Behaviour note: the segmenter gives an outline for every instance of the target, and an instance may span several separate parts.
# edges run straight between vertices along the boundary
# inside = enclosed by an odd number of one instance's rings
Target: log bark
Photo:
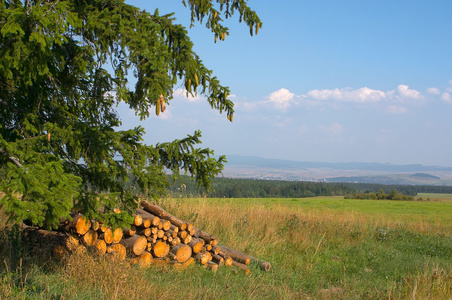
[[[234,260],[240,263],[247,265],[249,264],[251,260],[251,256],[248,255],[241,252],[227,247],[222,245],[220,245],[221,252],[225,253],[224,254],[224,255],[232,257]]]
[[[151,228],[147,228],[141,227],[142,228],[138,228],[136,234],[141,235],[148,237],[152,235],[152,231]]]
[[[115,228],[117,229],[113,230],[113,239],[112,243],[116,243],[115,244],[120,242],[123,237],[123,229],[121,228]]]
[[[98,232],[101,233],[105,233],[105,232],[108,228],[104,223],[100,223],[99,221],[99,227]]]
[[[98,230],[100,227],[100,223],[94,220],[91,220],[91,229],[95,231],[99,231]]]
[[[177,233],[179,232],[179,227],[175,226],[176,225],[171,224],[170,229],[168,230],[170,230]]]
[[[67,250],[66,249],[63,245],[56,245],[56,246],[52,248],[52,253],[51,253],[54,258],[61,259],[65,258],[68,254]]]
[[[91,227],[91,221],[87,219],[87,218],[80,214],[78,214],[74,216],[72,220],[69,224],[69,228],[73,229],[76,233],[80,235],[84,235]]]
[[[234,260],[230,257],[226,256],[227,257],[223,257],[224,261],[224,265],[227,266],[231,266],[233,261]]]
[[[113,253],[118,260],[123,261],[125,260],[126,256],[126,248],[124,245],[120,244],[115,244],[111,246],[111,250],[110,253]]]
[[[111,244],[113,241],[113,232],[111,228],[109,227],[105,229],[105,232],[98,237],[101,238],[108,244]]]
[[[232,266],[233,266],[245,272],[245,275],[249,275],[250,274],[250,270],[246,264],[243,264],[238,262],[234,260],[232,262]]]
[[[133,225],[137,226],[141,226],[143,222],[142,216],[140,215],[135,215],[133,223]]]
[[[197,253],[201,252],[203,246],[203,242],[200,240],[195,238],[191,238],[193,239],[187,244],[192,248],[193,253],[197,254]]]
[[[185,239],[183,238],[187,237],[188,233],[186,230],[181,230],[183,231],[179,231],[178,235],[181,239]]]
[[[146,228],[149,228],[152,224],[150,219],[144,218],[143,217],[143,221],[142,226]]]
[[[91,229],[89,229],[81,238],[82,243],[86,246],[89,247],[95,245],[96,242],[98,238],[98,236],[97,232]]]
[[[142,218],[149,219],[151,222],[151,226],[158,226],[160,222],[160,218],[154,214],[153,214],[142,209],[137,209],[136,211],[136,215],[140,215]]]
[[[216,263],[221,266],[222,265],[224,265],[224,261],[223,257],[219,256],[221,255],[216,254],[212,254],[212,261]]]
[[[220,251],[221,253],[221,248],[217,246],[212,246],[212,247],[211,251],[215,254],[219,254]]]
[[[124,228],[123,231],[123,235],[130,236],[132,236],[136,234],[137,229],[135,225],[131,225],[130,228]]]
[[[152,254],[146,251],[141,254],[141,255],[136,257],[133,261],[133,264],[140,266],[142,268],[148,268],[152,263],[152,258],[153,260]]]
[[[170,221],[172,224],[177,226],[184,231],[187,227],[187,222],[184,221],[176,217],[169,213],[158,205],[152,204],[144,200],[140,203],[146,211],[151,213],[154,214],[162,219]]]
[[[219,267],[219,265],[214,262],[210,261],[208,261],[206,265],[207,267],[208,268],[214,272],[218,272],[217,271]]]
[[[195,255],[196,262],[197,260],[200,264],[205,265],[206,265],[209,260],[209,257],[206,255],[202,253],[199,253]]]
[[[175,258],[178,262],[183,263],[185,262],[191,257],[192,253],[192,248],[189,246],[184,244],[180,244],[175,246],[170,250],[170,254],[171,253],[175,255]]]
[[[69,252],[71,252],[75,250],[79,244],[79,240],[76,236],[72,235],[68,235],[70,236],[67,236],[64,243],[66,248]]]
[[[207,244],[211,244],[212,246],[216,246],[218,243],[218,239],[208,233],[201,230],[197,228],[195,228],[196,232],[194,236],[198,238],[200,238],[204,240]]]
[[[170,221],[166,220],[165,220],[162,225],[162,230],[166,230],[165,231],[170,229],[172,224],[171,223]]]
[[[94,244],[94,249],[96,253],[100,256],[105,255],[107,248],[106,244],[104,240],[98,239],[95,245]]]
[[[169,261],[167,259],[163,258],[153,258],[152,260],[152,264],[155,265],[167,265]]]
[[[162,238],[164,237],[165,231],[161,230],[158,230],[157,233],[157,238],[161,239]]]
[[[185,244],[187,244],[191,242],[192,238],[192,237],[191,235],[187,235],[184,239],[181,239],[181,242]]]
[[[270,271],[271,265],[269,262],[261,260],[251,256],[251,261],[252,263],[256,263],[258,265],[260,269],[266,272]]]
[[[145,250],[147,246],[147,241],[146,237],[138,235],[134,235],[134,236],[127,238],[121,240],[121,244],[124,245],[127,250],[132,252],[133,253],[137,256],[141,255]]]
[[[168,263],[174,267],[174,268],[182,270],[187,268],[189,266],[195,263],[195,259],[192,257],[190,257],[187,261],[183,263],[177,262],[177,260],[173,261],[171,261]]]

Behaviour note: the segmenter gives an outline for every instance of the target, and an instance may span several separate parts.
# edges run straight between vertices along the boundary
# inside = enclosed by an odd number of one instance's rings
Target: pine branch
[[[4,155],[5,156],[17,166],[20,167],[22,167],[22,165],[19,160],[19,159],[16,158],[6,151],[4,149],[0,148],[0,154]]]

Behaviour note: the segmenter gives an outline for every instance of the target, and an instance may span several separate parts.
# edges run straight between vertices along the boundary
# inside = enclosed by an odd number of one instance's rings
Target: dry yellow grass
[[[230,299],[336,299],[370,298],[377,299],[452,299],[451,263],[442,265],[432,257],[423,262],[400,266],[407,270],[386,270],[403,260],[410,264],[411,256],[402,257],[403,252],[397,252],[397,261],[391,261],[384,249],[393,247],[390,233],[401,234],[408,232],[414,235],[435,234],[437,229],[444,230],[443,224],[433,224],[429,222],[407,223],[350,211],[337,211],[330,209],[319,209],[315,210],[283,204],[245,204],[226,199],[216,201],[201,199],[163,199],[160,204],[173,214],[218,237],[220,243],[271,262],[273,266],[269,274],[252,267],[252,276],[245,277],[224,268],[215,274],[198,266],[193,266],[181,271],[165,267],[154,266],[147,270],[131,266],[125,262],[115,262],[105,257],[97,258],[82,253],[72,256],[62,264],[50,264],[49,271],[43,272],[28,261],[12,276],[3,276],[0,288],[0,293],[14,299],[46,299],[50,297],[65,299],[203,299],[211,298]],[[388,235],[388,241],[379,241],[377,230],[382,229],[382,240]],[[437,251],[447,251],[447,246]]]

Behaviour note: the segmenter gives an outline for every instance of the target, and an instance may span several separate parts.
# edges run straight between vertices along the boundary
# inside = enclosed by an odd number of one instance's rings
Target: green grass
[[[421,197],[424,201],[425,200],[429,199],[435,201],[433,200],[448,201],[452,201],[452,194],[448,194],[430,193],[418,193],[417,197]]]
[[[420,223],[425,223],[431,225],[438,225],[452,233],[452,204],[446,201],[407,201],[373,200],[345,199],[342,197],[338,196],[336,197],[291,198],[236,198],[232,199],[216,198],[207,198],[204,200],[216,205],[223,205],[233,203],[240,206],[247,207],[255,205],[261,205],[270,208],[276,205],[283,205],[289,208],[302,209],[314,212],[330,211],[343,212],[350,212],[368,216],[375,220],[382,220],[416,225]],[[188,198],[184,201],[192,202],[196,205],[198,198]],[[443,199],[447,200],[447,194],[439,194],[444,195]]]
[[[325,299],[452,299],[452,228],[450,219],[452,203],[447,201],[410,202],[358,200],[347,200],[329,197],[327,198],[286,199],[167,199],[161,203],[168,211],[217,236],[221,243],[273,263],[270,272],[263,272],[255,266],[251,266],[251,275],[237,274],[230,268],[222,268],[215,273],[196,265],[185,270],[177,270],[167,267],[152,267],[146,270],[130,267],[125,263],[113,263],[107,259],[82,256],[73,256],[64,263],[26,260],[30,253],[13,235],[3,235],[0,246],[0,259],[10,267],[5,270],[0,269],[0,298],[23,299],[223,299]],[[13,244],[18,245],[22,251],[12,253],[7,247]],[[21,256],[23,264],[18,263]]]

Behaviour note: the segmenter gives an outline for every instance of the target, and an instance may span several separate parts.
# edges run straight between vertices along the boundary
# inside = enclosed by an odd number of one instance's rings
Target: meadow
[[[82,254],[73,256],[62,262],[38,260],[27,249],[11,228],[0,221],[1,230],[0,259],[5,267],[0,269],[0,299],[7,299],[227,299],[452,299],[452,201],[446,197],[425,201],[346,200],[341,197],[318,197],[301,199],[197,198],[177,198],[160,200],[159,204],[172,213],[217,236],[223,244],[270,262],[273,266],[269,272],[264,272],[252,265],[249,277],[225,267],[215,273],[196,265],[181,271],[169,267],[155,266],[145,270],[130,266],[126,263],[114,263],[104,258],[95,258]]]

